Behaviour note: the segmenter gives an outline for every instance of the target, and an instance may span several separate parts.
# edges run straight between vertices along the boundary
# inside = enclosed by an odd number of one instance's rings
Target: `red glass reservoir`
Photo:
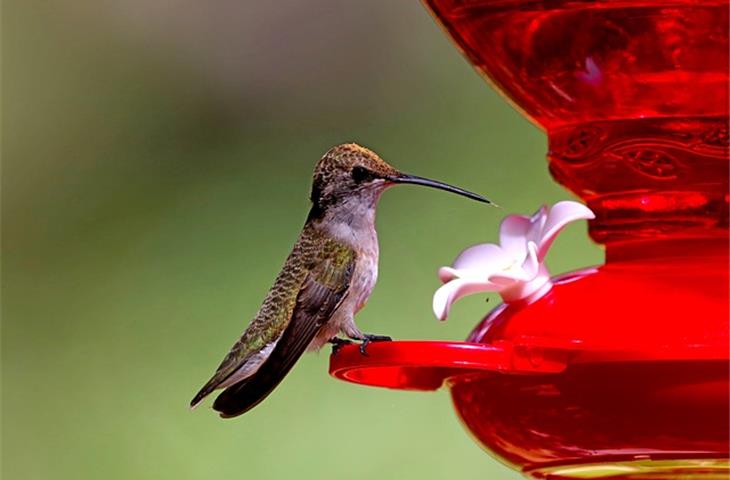
[[[728,314],[728,165],[728,1],[703,0],[647,1],[427,0],[428,7],[476,68],[549,135],[549,168],[554,178],[583,199],[597,216],[588,226],[592,239],[606,246],[606,265],[558,277],[549,293],[533,303],[501,305],[480,322],[465,343],[405,342],[371,345],[370,357],[360,357],[356,350],[348,347],[332,358],[332,374],[350,381],[393,388],[428,390],[449,386],[460,418],[482,446],[501,460],[536,478],[729,478],[730,342]]]

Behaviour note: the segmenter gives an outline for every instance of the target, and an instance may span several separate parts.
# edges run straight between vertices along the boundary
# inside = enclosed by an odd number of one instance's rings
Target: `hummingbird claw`
[[[388,336],[382,335],[368,334],[364,334],[359,348],[361,355],[365,356],[369,356],[366,351],[367,347],[371,342],[375,342],[392,341],[392,338]]]
[[[337,337],[333,337],[327,341],[332,345],[332,355],[336,355],[343,346],[348,345],[354,343],[349,340]]]

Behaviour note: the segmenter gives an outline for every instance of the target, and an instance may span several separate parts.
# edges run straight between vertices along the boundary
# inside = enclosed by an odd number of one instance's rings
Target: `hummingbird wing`
[[[248,364],[259,364],[265,352],[276,344],[293,318],[305,285],[311,276],[313,282],[319,282],[337,291],[339,277],[348,271],[350,263],[354,265],[355,253],[350,247],[327,236],[311,226],[306,225],[258,313],[217,369],[212,378],[204,385],[191,402],[191,407],[195,406],[214,390],[232,384],[237,376]],[[314,294],[308,292],[309,302],[304,296],[301,303],[315,303]],[[339,281],[345,292],[350,279],[346,282]]]
[[[330,258],[326,259],[307,277],[297,299],[292,319],[271,353],[267,359],[255,374],[228,388],[218,396],[213,405],[223,418],[230,418],[243,414],[257,405],[267,397],[288,373],[298,359],[304,352],[321,327],[330,319],[346,295],[354,268],[355,256],[349,254],[349,259],[344,263],[340,257],[334,261]]]

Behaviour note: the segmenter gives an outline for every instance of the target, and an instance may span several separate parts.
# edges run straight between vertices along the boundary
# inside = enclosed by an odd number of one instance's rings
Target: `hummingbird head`
[[[398,184],[415,184],[449,191],[481,202],[493,203],[479,195],[448,184],[400,172],[380,158],[377,154],[366,148],[353,143],[334,146],[319,161],[314,171],[311,198],[314,214],[322,214],[332,207],[336,207],[353,201],[372,207],[385,189]]]

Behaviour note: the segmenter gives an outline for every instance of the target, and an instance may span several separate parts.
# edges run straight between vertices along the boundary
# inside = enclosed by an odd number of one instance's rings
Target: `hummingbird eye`
[[[373,173],[364,167],[357,166],[352,169],[351,174],[352,178],[356,183],[360,183],[373,178]]]

